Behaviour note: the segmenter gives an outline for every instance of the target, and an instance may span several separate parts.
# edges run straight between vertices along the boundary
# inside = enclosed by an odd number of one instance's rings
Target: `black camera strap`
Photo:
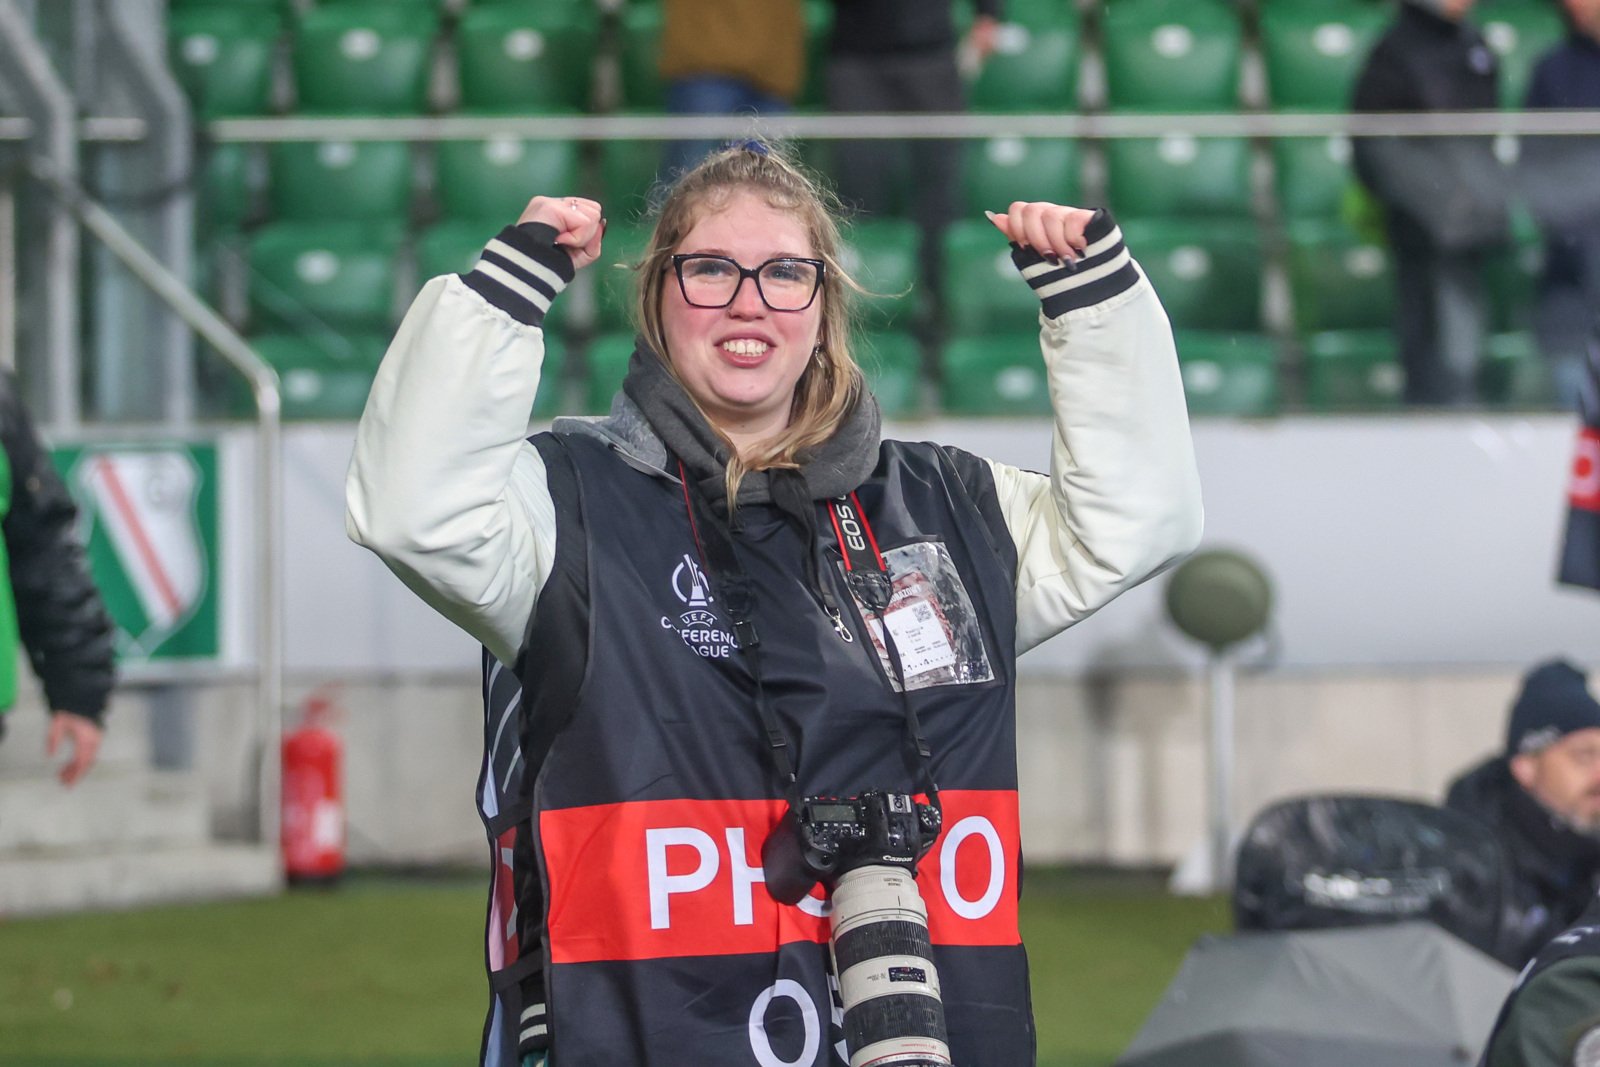
[[[844,565],[846,582],[859,602],[867,607],[875,618],[898,685],[908,736],[915,748],[930,803],[936,810],[942,810],[931,765],[931,753],[910,695],[900,654],[887,620],[893,595],[893,582],[857,493],[853,490],[846,496],[829,501],[829,513]]]
[[[756,705],[767,738],[769,755],[783,786],[790,811],[799,811],[801,796],[788,741],[765,692],[761,667],[760,639],[752,617],[754,598],[751,582],[738,561],[726,524],[715,515],[679,459],[678,466],[692,533],[704,568],[712,580],[712,586],[733,629],[738,648],[748,661],[755,686]]]
[[[768,699],[763,682],[759,636],[753,620],[754,595],[752,583],[737,558],[728,524],[713,511],[679,460],[678,467],[692,534],[701,558],[737,640],[739,650],[746,656],[755,685],[756,706],[767,738],[770,758],[783,786],[790,811],[799,812],[801,796],[789,742]],[[875,616],[897,683],[909,738],[915,749],[930,804],[937,810],[941,807],[931,765],[931,753],[906,685],[902,661],[886,619],[892,595],[892,581],[855,492],[829,502],[829,512],[844,560],[847,583],[855,595]],[[824,589],[817,590],[837,629],[844,627],[838,610]],[[807,545],[807,552],[815,552],[815,545]]]

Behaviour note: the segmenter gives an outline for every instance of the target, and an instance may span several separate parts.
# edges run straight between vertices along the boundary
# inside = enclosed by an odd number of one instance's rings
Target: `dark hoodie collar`
[[[706,500],[725,507],[726,448],[667,365],[638,339],[621,392],[634,404],[669,452],[682,462]],[[834,435],[803,458],[797,475],[809,500],[825,500],[844,495],[858,487],[876,467],[882,420],[875,398],[865,389]],[[773,502],[773,478],[786,472],[753,471],[741,480],[738,497],[739,505]]]

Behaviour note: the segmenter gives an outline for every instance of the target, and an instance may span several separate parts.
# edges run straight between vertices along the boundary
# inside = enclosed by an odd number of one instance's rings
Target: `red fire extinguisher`
[[[329,725],[334,705],[327,687],[314,691],[304,702],[301,725],[284,737],[282,745],[282,799],[281,844],[285,873],[291,881],[334,881],[342,873],[345,861],[345,825],[342,792],[342,742]]]

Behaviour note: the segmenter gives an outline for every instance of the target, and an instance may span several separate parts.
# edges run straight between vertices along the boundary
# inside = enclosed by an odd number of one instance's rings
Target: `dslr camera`
[[[927,910],[915,882],[916,865],[937,840],[942,825],[940,810],[907,794],[868,791],[852,798],[809,797],[790,810],[762,845],[762,861],[766,888],[775,901],[795,905],[820,881],[828,891],[830,903],[830,944],[843,1007],[845,1040],[852,1067],[868,1064],[898,1067],[951,1067],[945,1019],[927,924]]]

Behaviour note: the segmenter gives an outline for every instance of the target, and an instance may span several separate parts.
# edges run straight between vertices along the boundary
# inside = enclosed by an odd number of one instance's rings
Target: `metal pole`
[[[277,844],[281,782],[279,756],[282,731],[282,549],[281,400],[278,375],[223,319],[136,240],[106,209],[89,199],[81,187],[51,170],[47,160],[33,159],[29,170],[71,214],[144,284],[250,382],[257,409],[257,471],[260,514],[257,553],[259,611],[257,641],[258,669],[257,730],[258,836],[264,844]]]
[[[19,305],[17,288],[16,257],[16,190],[14,184],[0,182],[0,367],[14,372],[16,368],[16,343]]]
[[[47,374],[42,420],[58,431],[75,428],[81,417],[78,393],[81,373],[78,343],[79,234],[70,215],[59,203],[46,214],[42,261],[43,320],[39,330],[39,357]],[[0,74],[15,91],[33,124],[32,151],[47,158],[53,171],[74,182],[79,171],[76,104],[32,33],[29,23],[13,0],[0,0]]]
[[[190,278],[193,249],[193,194],[174,187],[190,176],[193,152],[191,117],[187,102],[167,67],[157,57],[166,44],[159,33],[152,34],[148,27],[150,13],[125,0],[103,2],[99,6],[101,24],[110,30],[106,38],[115,46],[127,83],[152,135],[145,144],[156,164],[148,169],[157,172],[157,184],[173,184],[173,193],[151,209],[154,236],[150,244],[175,275]],[[157,383],[163,416],[168,423],[187,423],[193,419],[195,406],[193,337],[179,316],[170,311],[159,312],[149,329],[153,347],[165,361]]]
[[[1600,135],[1600,110],[1568,111],[1377,113],[1236,112],[1200,114],[1086,114],[1080,113],[998,114],[784,114],[759,117],[730,115],[682,116],[606,115],[547,116],[330,117],[234,118],[211,120],[204,127],[214,142],[268,142],[330,139],[360,141],[387,140],[430,141],[485,139],[500,136],[586,141],[704,139],[747,137],[756,134],[779,138],[833,139],[1066,138],[1109,139],[1171,136],[1272,138],[1277,137],[1382,136],[1430,137],[1519,135],[1586,136]]]
[[[1215,651],[1208,661],[1209,700],[1208,705],[1208,833],[1209,882],[1214,892],[1226,891],[1233,882],[1230,860],[1232,832],[1232,803],[1235,751],[1235,707],[1234,692],[1235,666],[1232,656],[1224,651]]]

